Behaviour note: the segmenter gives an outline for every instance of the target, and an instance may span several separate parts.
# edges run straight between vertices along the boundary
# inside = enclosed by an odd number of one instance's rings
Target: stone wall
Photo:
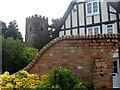
[[[46,30],[48,30],[48,18],[43,16],[42,18],[42,16],[38,16],[36,13],[34,16],[26,18],[26,27],[25,40],[26,44],[31,47],[35,47],[38,48],[36,44],[36,43],[38,39],[37,38],[41,36],[44,32]]]
[[[79,36],[65,36],[57,38],[49,43],[44,47],[43,48],[29,65],[22,70],[26,70],[31,73],[35,73],[40,75],[45,74],[51,70],[54,66],[68,66],[72,67],[72,69],[73,75],[74,75],[80,78],[81,80],[93,83],[95,87],[99,88],[103,87],[108,88],[112,88],[112,61],[114,52],[120,47],[120,43],[118,39],[119,37],[120,39],[120,34],[107,34],[103,35],[97,35]]]

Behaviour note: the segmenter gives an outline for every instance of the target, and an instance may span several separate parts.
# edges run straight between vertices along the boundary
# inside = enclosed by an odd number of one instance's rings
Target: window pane
[[[114,72],[112,73],[117,73],[117,68],[118,67],[114,68]]]
[[[97,28],[94,28],[94,34],[99,34],[99,27],[95,27]]]
[[[113,61],[113,73],[117,73],[117,69],[118,65],[117,67],[117,61]]]
[[[113,67],[117,66],[117,61],[113,61]]]
[[[88,34],[93,34],[93,32],[92,28],[89,28],[88,30]]]
[[[93,2],[93,12],[98,12],[98,6],[97,2]]]
[[[93,4],[89,3],[87,5],[87,12],[88,14],[92,13],[92,5]]]
[[[107,29],[108,34],[113,34],[113,29],[111,28],[109,29]]]
[[[113,25],[107,25],[107,33],[109,34],[113,34]]]

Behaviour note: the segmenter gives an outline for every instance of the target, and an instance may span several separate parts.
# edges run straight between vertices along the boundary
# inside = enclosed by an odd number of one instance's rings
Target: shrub
[[[20,88],[36,88],[37,86],[40,82],[38,75],[33,74],[29,74],[29,73],[25,71],[20,71],[22,72],[19,72],[15,75],[9,75],[9,72],[5,72],[2,76],[1,74],[0,76],[2,79],[0,82],[0,86],[3,86],[0,88],[4,89],[11,88],[9,89]]]
[[[38,89],[42,90],[40,89],[47,89],[45,88],[50,89],[65,90],[69,90],[78,89],[76,88],[87,90],[87,88],[88,84],[84,82],[82,82],[77,78],[71,75],[70,68],[54,67],[52,72],[46,75],[42,75],[41,78],[40,85],[39,83]]]
[[[11,90],[20,89],[24,90],[28,89],[27,90],[31,89],[46,90],[77,90],[75,89],[84,90],[88,90],[87,86],[89,85],[88,83],[80,81],[79,79],[71,75],[70,68],[54,67],[56,68],[53,68],[52,72],[49,73],[45,75],[42,75],[39,79],[39,76],[34,74],[30,74],[26,71],[22,71],[17,73],[18,74],[10,75],[9,76],[9,72],[6,72],[2,75],[0,75],[1,80],[0,81],[0,90],[2,87],[2,90],[5,89],[5,90],[9,88]]]
[[[27,47],[24,43],[19,40],[15,40],[11,37],[5,38],[3,36],[2,41],[2,72],[4,73],[5,71],[9,71],[10,74],[12,74],[20,70],[29,64],[35,56],[37,54],[38,50],[34,48]],[[14,64],[14,68],[13,66]]]

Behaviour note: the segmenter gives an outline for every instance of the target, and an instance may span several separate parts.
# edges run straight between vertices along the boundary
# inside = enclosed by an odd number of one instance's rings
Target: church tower
[[[26,28],[25,41],[27,45],[31,47],[35,47],[35,43],[37,39],[37,37],[38,37],[46,30],[48,30],[48,18],[44,17],[45,16],[41,17],[43,16],[38,16],[36,13],[34,16],[26,18]]]

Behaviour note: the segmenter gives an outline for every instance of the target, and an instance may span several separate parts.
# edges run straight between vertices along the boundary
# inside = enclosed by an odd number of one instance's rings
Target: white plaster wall
[[[83,2],[85,2],[85,0],[76,0],[76,1],[76,3]],[[75,0],[72,0],[74,1],[75,1]]]
[[[114,32],[116,35],[117,31],[117,22],[115,22],[114,25]]]
[[[79,28],[80,35],[85,35],[85,29],[83,28]]]
[[[94,18],[94,23],[99,23],[100,21],[100,15],[95,15]]]
[[[102,1],[101,4],[101,12],[102,16],[101,14],[102,18],[102,22],[108,21],[108,15],[107,11],[108,13],[107,9],[107,5],[105,1]]]
[[[75,5],[72,10],[72,27],[76,27],[77,25],[77,9],[76,5]],[[74,11],[75,8],[76,11]]]
[[[66,24],[66,28],[70,28],[70,14],[69,14],[65,22]]]
[[[106,34],[107,33],[106,29],[106,25],[104,24],[102,24],[102,34]]]
[[[83,4],[79,4],[78,6],[79,10],[79,26],[85,25],[84,24],[84,9]]]
[[[71,30],[66,30],[66,35],[71,35]]]
[[[114,14],[110,14],[110,20],[116,20],[116,15]],[[111,5],[110,7],[110,11],[116,13],[116,11]]]
[[[89,25],[87,24],[92,24],[92,20],[91,16],[87,16],[89,17],[86,17],[86,24]]]
[[[110,18],[111,22],[112,20],[116,20],[116,15],[114,14],[110,14]]]
[[[110,5],[109,4],[110,8],[110,11],[116,13],[116,10]]]
[[[64,35],[64,31],[59,31],[59,37],[62,37]]]
[[[78,35],[78,30],[77,29],[73,29],[73,31],[72,29],[73,35]]]

